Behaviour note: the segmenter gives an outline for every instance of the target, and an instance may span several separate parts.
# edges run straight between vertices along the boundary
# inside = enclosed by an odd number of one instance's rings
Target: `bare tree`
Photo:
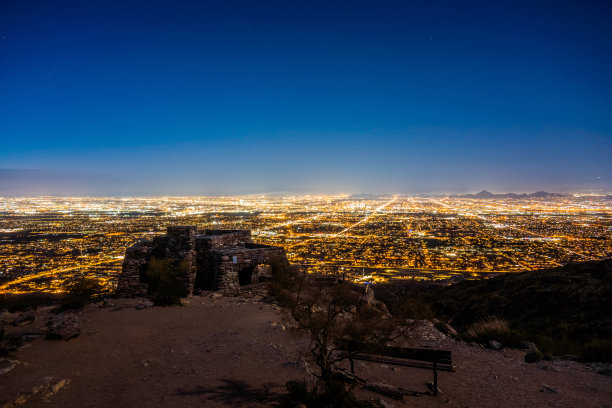
[[[345,281],[334,279],[313,279],[303,272],[286,273],[276,282],[275,293],[281,304],[286,308],[289,319],[294,322],[297,330],[308,335],[310,339],[309,348],[319,372],[313,374],[320,379],[327,389],[343,387],[349,377],[347,372],[340,368],[340,363],[349,358],[349,354],[340,350],[345,345],[352,342],[381,345],[403,334],[398,321],[389,314],[384,306],[373,300],[371,294]]]

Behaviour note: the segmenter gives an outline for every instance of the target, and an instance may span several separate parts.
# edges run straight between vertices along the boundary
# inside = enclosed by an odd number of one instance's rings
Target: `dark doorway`
[[[194,289],[209,290],[215,290],[217,283],[217,277],[215,271],[214,265],[212,260],[202,257],[198,257],[197,262],[197,271],[195,280],[194,285]]]
[[[238,274],[239,278],[239,281],[240,285],[248,285],[252,283],[252,276],[255,268],[255,264],[251,266],[247,266],[246,268],[239,270]]]

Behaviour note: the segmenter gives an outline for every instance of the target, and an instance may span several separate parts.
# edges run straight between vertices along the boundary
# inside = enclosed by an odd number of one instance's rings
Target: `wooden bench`
[[[437,396],[438,390],[438,381],[437,374],[438,370],[445,371],[454,372],[455,368],[452,363],[451,351],[419,348],[410,348],[383,346],[368,344],[347,343],[340,345],[340,350],[347,353],[351,367],[351,373],[354,374],[354,360],[361,360],[401,366],[406,366],[433,370],[433,394]]]

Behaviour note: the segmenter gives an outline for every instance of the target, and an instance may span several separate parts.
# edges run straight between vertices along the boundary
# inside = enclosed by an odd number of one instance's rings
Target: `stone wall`
[[[167,228],[167,239],[165,253],[165,258],[170,260],[172,266],[177,272],[177,276],[183,283],[190,293],[193,289],[196,275],[196,248],[195,241],[197,231],[195,226],[176,226]]]
[[[198,231],[194,226],[177,226],[168,228],[166,237],[156,237],[151,241],[140,242],[127,249],[116,293],[120,297],[135,296],[145,296],[147,292],[147,285],[141,281],[141,274],[152,257],[168,259],[177,271],[178,276],[190,293],[195,289],[220,290],[236,292],[240,291],[240,285],[255,282],[270,272],[270,261],[275,258],[288,264],[284,248],[252,243],[250,230],[208,230]]]
[[[122,267],[122,271],[119,279],[116,294],[120,297],[125,297],[146,296],[147,292],[147,285],[141,282],[141,271],[147,263],[154,248],[153,241],[144,241],[127,248]]]
[[[196,244],[199,250],[207,250],[225,248],[235,247],[252,242],[250,230],[236,230],[232,231],[224,230],[205,230],[203,231],[199,231],[196,240]]]
[[[210,256],[215,260],[211,263],[213,266],[213,277],[216,281],[215,290],[219,290],[233,292],[238,292],[242,280],[244,285],[253,281],[253,274],[257,275],[256,268],[260,265],[269,265],[273,259],[277,259],[288,264],[284,249],[280,247],[267,246],[259,245],[259,248],[251,248],[243,247],[210,251]]]

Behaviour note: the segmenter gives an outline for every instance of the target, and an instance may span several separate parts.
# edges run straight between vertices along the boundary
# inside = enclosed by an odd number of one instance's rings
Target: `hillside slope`
[[[485,319],[490,316],[496,316],[508,320],[511,328],[525,332],[532,336],[545,336],[555,339],[564,339],[570,342],[584,343],[594,339],[612,339],[612,327],[612,260],[605,260],[566,265],[559,268],[504,275],[492,279],[479,281],[467,281],[448,287],[431,287],[424,291],[422,295],[438,314],[452,320],[453,327],[462,329],[479,320]]]

